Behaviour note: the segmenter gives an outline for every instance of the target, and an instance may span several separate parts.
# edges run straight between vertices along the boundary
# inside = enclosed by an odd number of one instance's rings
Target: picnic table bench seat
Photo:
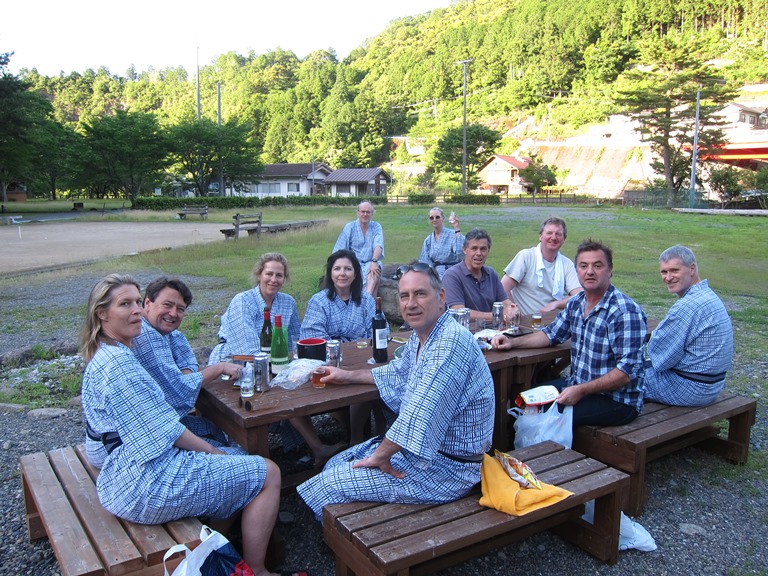
[[[187,215],[200,215],[202,219],[207,219],[208,215],[208,204],[202,205],[185,205],[178,214],[181,219],[185,219]]]
[[[700,407],[687,407],[671,406],[647,401],[640,416],[628,424],[621,426],[580,426],[574,432],[573,449],[630,474],[630,487],[623,508],[628,515],[635,516],[641,514],[647,497],[646,476],[646,463],[690,446],[695,445],[737,463],[747,463],[751,428],[755,423],[756,403],[754,399],[723,392],[713,404]],[[715,424],[727,419],[727,435],[723,437]]]
[[[606,563],[617,563],[621,500],[629,482],[626,474],[553,442],[545,442],[515,451],[514,455],[530,465],[542,481],[570,490],[573,495],[557,503],[521,516],[511,516],[496,510],[479,506],[479,489],[458,501],[442,504],[399,504],[362,502],[328,505],[323,508],[324,539],[335,555],[336,576],[395,574],[399,576],[429,574],[483,554],[547,529],[551,529]],[[595,520],[593,525],[580,518],[583,513],[583,504],[595,499]]]
[[[233,227],[219,230],[224,234],[225,239],[232,238],[236,240],[239,236],[240,231],[247,231],[249,236],[256,235],[260,237],[262,229],[262,224],[263,212],[248,214],[237,214],[233,216]]]
[[[70,447],[25,455],[20,458],[20,466],[29,537],[31,542],[47,536],[60,567],[63,576],[163,576],[163,556],[170,547],[182,543],[191,549],[199,544],[201,524],[196,518],[189,518],[160,525],[142,525],[120,519],[105,510],[98,500],[95,483],[98,471],[87,462],[84,446],[80,445],[75,448]],[[184,558],[178,554],[167,562],[170,571]]]

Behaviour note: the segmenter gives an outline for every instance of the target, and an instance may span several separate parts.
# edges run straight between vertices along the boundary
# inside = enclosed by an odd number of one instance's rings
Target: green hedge
[[[207,204],[210,209],[235,210],[275,206],[279,207],[288,206],[317,206],[322,205],[345,206],[355,206],[364,200],[376,205],[387,204],[387,198],[382,196],[350,197],[307,196],[269,197],[261,199],[254,197],[217,197],[219,196],[189,198],[161,197],[138,197],[133,205],[133,209],[146,210],[178,210],[185,206],[201,205]]]
[[[423,205],[434,204],[436,199],[436,195],[427,193],[412,193],[408,195],[408,203],[414,205]]]
[[[476,194],[455,194],[451,195],[446,195],[445,200],[446,203],[457,204],[482,205],[500,205],[500,196],[496,195]]]

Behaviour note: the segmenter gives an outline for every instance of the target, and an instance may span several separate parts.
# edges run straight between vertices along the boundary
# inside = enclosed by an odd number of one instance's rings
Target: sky
[[[23,68],[36,68],[41,75],[51,76],[107,67],[112,74],[124,76],[131,64],[139,71],[182,66],[192,75],[199,61],[200,66],[208,65],[219,55],[230,52],[246,55],[252,50],[259,55],[276,48],[293,51],[300,59],[315,50],[334,48],[340,60],[367,39],[376,36],[394,19],[421,14],[435,9],[448,7],[451,0],[386,0],[382,2],[367,0],[221,0],[217,2],[197,0],[134,0],[120,3],[101,0],[19,0],[6,3],[0,12],[3,23],[0,29],[0,53],[14,52],[9,65],[10,72],[16,74]]]

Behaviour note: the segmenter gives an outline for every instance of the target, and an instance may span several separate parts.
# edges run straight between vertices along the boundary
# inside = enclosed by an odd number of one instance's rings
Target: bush
[[[433,193],[412,193],[408,195],[408,203],[414,205],[427,205],[435,203],[436,195]]]
[[[500,205],[500,196],[496,195],[478,194],[455,194],[451,195],[446,195],[445,200],[446,203],[457,204],[482,205]]]
[[[261,198],[253,197],[221,197],[217,196],[188,198],[160,197],[153,196],[151,197],[138,197],[134,203],[134,209],[143,210],[178,210],[185,206],[201,205],[207,204],[210,209],[235,210],[242,209],[253,209],[265,207],[302,206],[318,206],[322,205],[343,206],[355,206],[364,201],[368,201],[375,205],[387,204],[386,197],[378,196],[344,197],[314,196],[292,196],[284,197],[278,196]]]

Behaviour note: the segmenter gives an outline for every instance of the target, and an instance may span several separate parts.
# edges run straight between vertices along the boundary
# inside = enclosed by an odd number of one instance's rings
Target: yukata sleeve
[[[234,354],[257,354],[260,349],[259,337],[260,327],[255,325],[255,316],[258,311],[251,308],[242,293],[236,295],[231,302],[225,314],[227,341],[228,349]]]
[[[383,261],[385,257],[384,246],[384,240],[383,229],[380,223],[374,222],[375,226],[372,227],[373,236],[371,240],[371,251],[373,252],[376,246],[381,246],[381,254],[379,260]]]
[[[186,428],[179,421],[178,415],[165,400],[163,393],[147,372],[137,363],[118,362],[110,366],[114,384],[105,392],[107,409],[110,417],[116,426],[116,431],[128,450],[142,463],[148,462],[170,449]]]
[[[327,297],[322,291],[312,296],[308,302],[306,310],[300,329],[300,339],[316,337],[326,339],[329,337],[328,328],[328,320],[326,308],[323,305],[323,300],[328,301]]]
[[[430,252],[431,241],[432,235],[430,234],[424,240],[419,258],[419,261],[432,265],[433,265],[433,261],[431,257]]]
[[[350,245],[351,223],[347,223],[342,230],[333,248],[332,253],[339,250],[343,250],[350,249]]]
[[[289,350],[295,349],[297,343],[300,338],[301,325],[295,300],[291,298],[291,319],[288,328]]]
[[[187,369],[197,373],[199,365],[192,349],[184,334],[178,330],[174,330],[169,336],[171,349],[175,363],[180,370]]]
[[[653,332],[648,344],[648,352],[653,368],[660,371],[669,370],[679,365],[685,354],[685,336],[689,330],[688,322],[673,310],[670,310],[666,318],[662,320]]]

